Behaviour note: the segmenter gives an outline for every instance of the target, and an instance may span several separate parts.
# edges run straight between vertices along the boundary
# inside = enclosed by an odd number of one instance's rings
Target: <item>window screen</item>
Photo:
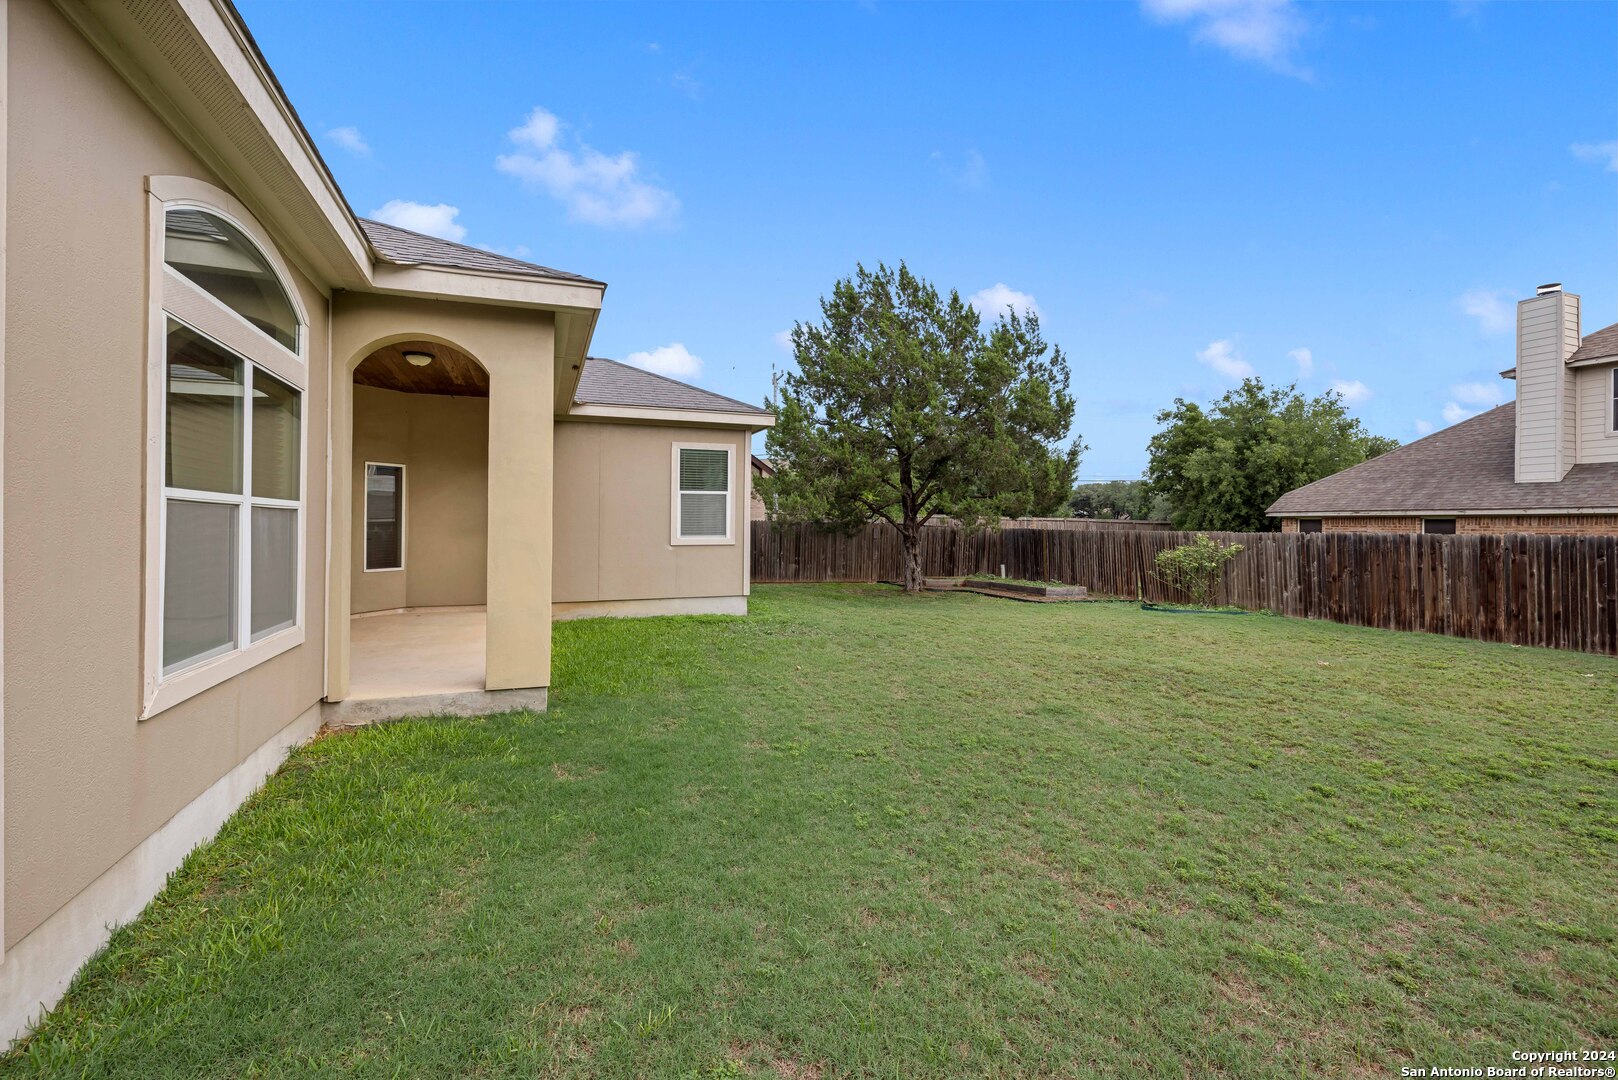
[[[163,450],[164,502],[161,672],[166,676],[296,625],[301,481],[301,393],[183,324],[168,321]],[[247,567],[248,593],[241,595],[238,569]]]
[[[252,641],[256,641],[297,624],[297,602],[298,510],[254,505],[251,511],[252,539],[250,631]]]
[[[164,564],[162,646],[162,666],[165,674],[235,649],[236,645],[237,509],[233,504],[170,499],[167,504],[167,540]]]
[[[1318,533],[1322,532],[1322,519],[1299,519],[1299,531],[1303,533]]]
[[[680,448],[678,469],[679,531],[680,538],[724,538],[728,535],[729,483],[729,452],[722,449]]]
[[[365,570],[386,570],[401,569],[403,565],[404,466],[367,463],[366,467],[365,490]]]
[[[1423,533],[1431,535],[1452,535],[1456,533],[1456,518],[1429,518],[1423,520]]]

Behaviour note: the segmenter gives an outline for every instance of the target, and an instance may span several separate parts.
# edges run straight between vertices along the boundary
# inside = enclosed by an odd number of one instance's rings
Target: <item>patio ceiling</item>
[[[468,355],[450,346],[431,341],[406,341],[379,348],[357,366],[354,373],[354,384],[409,393],[434,394],[464,397],[489,397],[490,383],[488,372]],[[418,367],[404,359],[407,352],[426,353],[434,358],[430,364]]]

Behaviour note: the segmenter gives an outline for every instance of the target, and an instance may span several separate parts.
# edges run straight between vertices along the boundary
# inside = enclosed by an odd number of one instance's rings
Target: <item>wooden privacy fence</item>
[[[1219,601],[1239,608],[1367,626],[1618,655],[1618,536],[1530,535],[1437,536],[1369,533],[1267,534],[1212,533],[1222,543],[1241,543],[1245,550],[1226,566]],[[930,526],[923,529],[922,568],[929,577],[1004,573],[1009,577],[1084,585],[1094,594],[1175,603],[1186,599],[1156,580],[1155,555],[1194,539],[1195,533],[1126,529],[1084,531],[1016,528],[994,532]],[[751,568],[754,582],[867,582],[900,580],[903,562],[897,532],[883,523],[846,536],[817,526],[753,522]]]

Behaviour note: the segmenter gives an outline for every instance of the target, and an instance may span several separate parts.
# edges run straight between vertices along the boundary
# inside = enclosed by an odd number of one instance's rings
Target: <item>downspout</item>
[[[331,651],[330,586],[332,552],[333,492],[333,460],[332,413],[334,366],[332,351],[335,289],[327,297],[327,326],[326,363],[328,371],[327,406],[325,433],[326,486],[325,491],[326,512],[325,517],[325,541],[323,555],[323,582],[320,615],[323,626],[322,701],[329,695],[329,672]]]

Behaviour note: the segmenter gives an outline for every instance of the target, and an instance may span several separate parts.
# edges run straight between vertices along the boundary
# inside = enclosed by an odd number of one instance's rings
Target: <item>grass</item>
[[[1618,1034],[1618,661],[1275,618],[1173,620],[1121,604],[1012,605],[965,593],[905,597],[889,587],[760,587],[750,617],[561,623],[551,712],[404,723],[324,738],[301,750],[78,979],[63,1005],[0,1070],[6,1076],[175,1077],[436,1077],[1397,1076],[1401,1064],[1510,1065],[1510,1051],[1613,1046]]]

